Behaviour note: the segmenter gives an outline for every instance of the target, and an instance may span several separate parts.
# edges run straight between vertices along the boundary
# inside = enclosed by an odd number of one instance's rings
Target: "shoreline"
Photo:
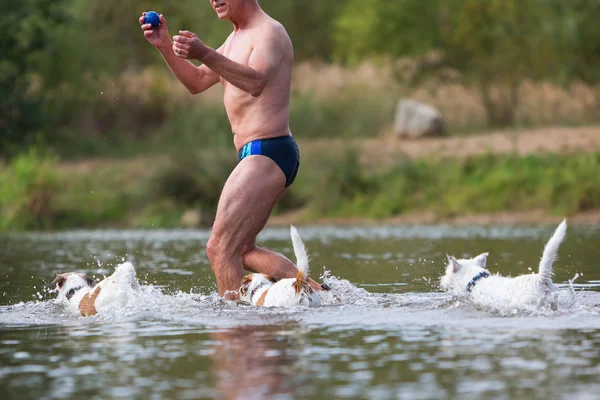
[[[303,218],[303,210],[272,216],[265,227],[277,227],[293,225],[329,225],[344,226],[361,225],[366,226],[389,225],[434,225],[441,224],[464,225],[533,225],[537,224],[550,225],[559,224],[564,218],[548,214],[542,211],[507,212],[483,214],[468,214],[451,217],[440,217],[431,212],[416,213],[380,219],[373,219],[356,217],[352,218],[329,218],[307,219]],[[566,217],[570,224],[583,225],[600,225],[600,209],[577,213]]]

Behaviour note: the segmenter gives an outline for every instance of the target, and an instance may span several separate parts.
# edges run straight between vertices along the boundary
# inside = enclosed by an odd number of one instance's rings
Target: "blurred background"
[[[295,61],[290,128],[301,146],[302,164],[298,180],[276,209],[274,223],[398,219],[417,222],[511,214],[537,221],[570,215],[584,222],[600,222],[600,0],[342,0],[308,3],[304,0],[260,0],[262,8],[285,25],[295,46]],[[231,31],[231,24],[218,20],[207,0],[153,1],[121,0],[3,0],[0,29],[0,231],[112,227],[192,227],[211,224],[221,188],[237,160],[219,86],[199,96],[191,96],[171,74],[156,50],[144,39],[137,20],[143,11],[155,10],[165,15],[172,36],[180,29],[191,30],[210,46],[218,47]]]

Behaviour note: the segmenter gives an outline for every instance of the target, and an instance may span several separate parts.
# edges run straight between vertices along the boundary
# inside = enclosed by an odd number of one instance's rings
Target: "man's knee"
[[[212,234],[207,243],[206,248],[206,254],[213,270],[222,264],[227,257],[227,253],[226,246],[224,243],[224,241]]]
[[[206,247],[206,254],[213,270],[221,265],[230,261],[235,258],[242,258],[255,248],[254,244],[249,245],[245,245],[240,249],[235,249],[233,244],[227,242],[227,240],[217,233],[213,232],[208,241]]]
[[[243,264],[245,265],[249,264],[247,262],[247,259],[248,255],[252,253],[256,248],[255,242],[250,244],[247,244],[243,246],[241,253],[241,259]]]
[[[241,252],[241,256],[244,257],[249,253],[253,251],[256,247],[255,243],[250,243],[252,244],[247,244],[243,246]]]

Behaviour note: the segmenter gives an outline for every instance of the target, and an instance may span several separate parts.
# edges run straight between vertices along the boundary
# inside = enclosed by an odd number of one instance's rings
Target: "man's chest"
[[[223,55],[233,61],[245,65],[249,65],[250,57],[252,52],[253,46],[252,37],[249,33],[240,34],[232,35],[227,41],[223,49]]]

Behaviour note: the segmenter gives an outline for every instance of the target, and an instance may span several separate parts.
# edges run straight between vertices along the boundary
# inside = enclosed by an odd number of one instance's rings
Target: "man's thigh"
[[[222,245],[227,246],[226,250],[230,256],[241,252],[243,246],[254,241],[255,236],[262,230],[274,206],[285,189],[285,176],[281,170],[274,161],[264,156],[250,156],[241,161],[232,172],[223,189],[219,202],[212,234],[220,241]]]

